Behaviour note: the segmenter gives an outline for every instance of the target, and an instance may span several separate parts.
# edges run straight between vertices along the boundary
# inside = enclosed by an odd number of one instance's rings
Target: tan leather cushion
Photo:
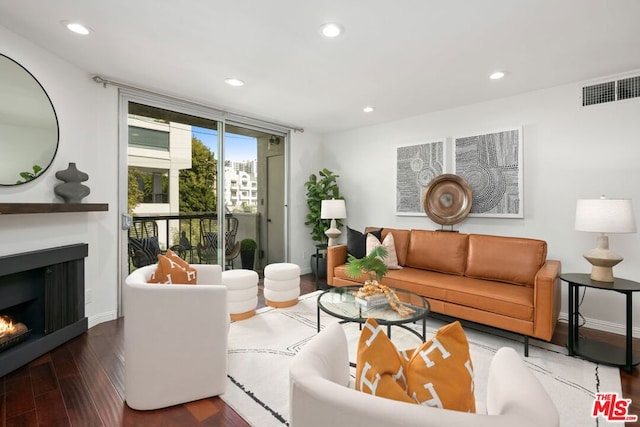
[[[533,288],[498,282],[453,275],[406,267],[402,270],[390,271],[384,278],[382,283],[388,286],[407,290],[427,297],[430,301],[441,300],[513,318],[529,321],[533,320],[534,301]],[[432,306],[433,311],[439,311]]]
[[[392,270],[382,279],[382,284],[416,293],[429,299],[431,311],[438,313],[449,314],[469,320],[487,323],[487,319],[483,320],[473,317],[466,317],[443,311],[442,301],[453,304],[514,320],[530,322],[534,321],[534,287],[518,286],[502,282],[490,281],[406,267],[402,270]],[[358,285],[351,279],[347,279],[342,267],[337,267],[335,281],[337,285]],[[507,330],[514,330],[512,324],[502,325],[491,324]]]
[[[545,241],[533,239],[484,235],[470,234],[469,238],[467,266],[465,276],[498,281],[515,284],[533,286],[536,274],[546,261],[547,245]]]
[[[463,275],[465,271],[467,251],[467,234],[453,232],[418,230],[411,230],[406,263],[407,266],[458,275]]]

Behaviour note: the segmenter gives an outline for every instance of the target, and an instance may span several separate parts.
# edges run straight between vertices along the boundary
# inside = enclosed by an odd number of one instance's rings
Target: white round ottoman
[[[271,307],[280,308],[292,306],[297,304],[300,293],[300,269],[298,265],[290,263],[274,263],[266,266],[264,270],[264,291],[265,303]]]
[[[258,282],[259,278],[255,271],[242,269],[236,269],[232,270],[227,270],[222,272],[222,282],[227,288],[227,302],[231,320],[234,321],[246,319],[251,317],[255,314],[257,305]]]

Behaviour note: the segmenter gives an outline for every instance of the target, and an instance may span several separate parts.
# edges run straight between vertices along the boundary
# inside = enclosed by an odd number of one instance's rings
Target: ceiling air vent
[[[623,100],[640,97],[640,75],[632,77],[609,81],[590,85],[582,87],[582,106],[586,106]]]

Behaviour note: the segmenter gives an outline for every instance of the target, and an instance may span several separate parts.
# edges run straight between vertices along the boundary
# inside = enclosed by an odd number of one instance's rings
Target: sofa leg
[[[529,347],[528,349],[529,341],[529,337],[525,335],[524,338],[524,356],[527,357],[529,356]]]

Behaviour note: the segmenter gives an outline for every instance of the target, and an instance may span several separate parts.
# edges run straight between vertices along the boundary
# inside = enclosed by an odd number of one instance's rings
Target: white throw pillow
[[[382,259],[383,263],[390,269],[402,269],[402,267],[398,265],[398,262],[393,235],[392,233],[388,233],[381,244],[379,239],[373,235],[369,233],[366,240],[366,253],[369,254],[374,249],[378,246],[383,246],[387,251],[387,256]]]

